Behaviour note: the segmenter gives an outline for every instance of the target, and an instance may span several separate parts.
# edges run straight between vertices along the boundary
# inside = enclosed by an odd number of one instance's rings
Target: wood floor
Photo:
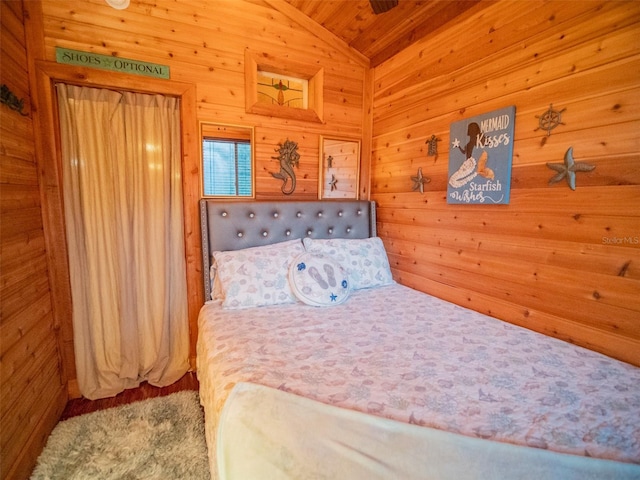
[[[150,398],[168,395],[183,390],[199,390],[199,383],[195,372],[188,372],[179,380],[173,384],[166,387],[156,387],[144,382],[138,388],[126,390],[114,397],[96,400],[89,400],[84,398],[74,399],[70,400],[67,404],[60,420],[64,420],[79,415],[122,405]]]

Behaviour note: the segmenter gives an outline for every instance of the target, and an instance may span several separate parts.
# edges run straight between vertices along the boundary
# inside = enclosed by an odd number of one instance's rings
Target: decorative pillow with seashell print
[[[304,238],[303,243],[306,250],[313,253],[322,253],[339,262],[347,271],[353,290],[382,286],[395,283],[392,276],[388,259],[384,245],[378,236],[364,239],[318,239]]]
[[[234,251],[214,252],[213,255],[217,268],[216,276],[221,280],[223,299],[222,308],[235,309],[290,303],[295,303],[296,299],[291,290],[288,279],[288,272],[289,266],[296,256],[305,251],[302,242],[298,239],[265,246],[253,247]]]

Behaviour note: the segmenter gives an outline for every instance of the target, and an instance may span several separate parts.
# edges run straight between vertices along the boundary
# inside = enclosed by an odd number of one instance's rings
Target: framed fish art
[[[447,194],[447,204],[509,204],[514,131],[515,106],[510,106],[453,123],[450,127],[450,140]]]

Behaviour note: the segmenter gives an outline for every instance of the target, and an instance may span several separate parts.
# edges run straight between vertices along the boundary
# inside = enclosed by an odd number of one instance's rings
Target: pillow
[[[321,253],[329,256],[340,263],[347,271],[352,289],[355,290],[387,285],[394,283],[384,245],[379,237],[374,237],[363,239],[313,239],[306,237],[303,241],[306,250],[313,253]]]
[[[213,300],[224,299],[224,294],[221,283],[219,275],[216,275],[217,269],[217,265],[215,259],[212,257],[209,276],[210,282],[210,299]]]
[[[325,255],[306,252],[297,256],[289,268],[289,282],[294,295],[303,303],[314,306],[326,306],[342,304],[348,297],[350,292],[350,284],[347,273],[337,262]]]
[[[297,255],[304,252],[304,247],[299,239],[265,246],[255,247],[233,251],[217,252],[213,253],[217,268],[216,276],[219,276],[224,298],[222,306],[228,309],[236,309],[297,302],[291,291],[288,280],[288,269],[290,264]]]

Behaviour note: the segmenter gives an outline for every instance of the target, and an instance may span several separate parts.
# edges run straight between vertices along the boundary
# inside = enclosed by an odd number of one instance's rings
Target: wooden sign
[[[447,192],[447,203],[454,204],[508,204],[509,200],[513,146],[515,106],[511,106],[454,123],[450,126],[449,177]]]
[[[101,69],[165,79],[170,79],[170,70],[168,66],[128,59],[79,51],[56,47],[56,62],[61,63],[81,66]]]

